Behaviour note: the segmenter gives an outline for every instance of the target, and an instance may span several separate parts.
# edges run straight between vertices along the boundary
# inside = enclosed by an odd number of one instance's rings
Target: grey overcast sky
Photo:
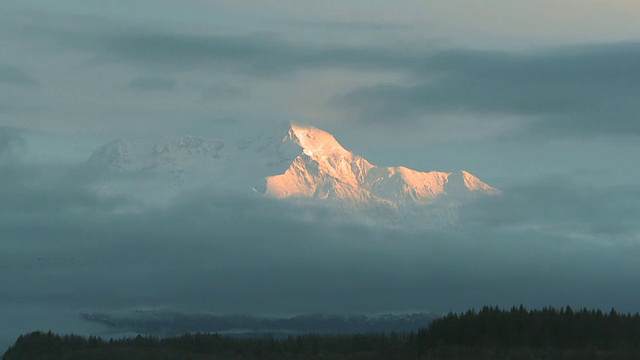
[[[611,307],[637,312],[640,239],[640,101],[640,2],[632,0],[586,0],[286,1],[132,0],[96,1],[74,0],[0,1],[0,348],[20,332],[45,327],[77,332],[79,309],[89,310],[155,306],[215,313],[287,314],[317,311],[366,312],[425,310],[443,312],[488,304],[563,305]],[[215,139],[226,133],[255,133],[288,120],[309,123],[332,133],[345,147],[377,165],[404,165],[421,171],[465,169],[504,191],[504,196],[480,201],[463,211],[464,226],[448,231],[397,234],[334,221],[331,214],[264,199],[233,198],[226,194],[189,194],[180,203],[127,218],[113,211],[130,199],[100,197],[85,189],[86,180],[76,167],[101,145],[116,138],[160,138],[193,134]],[[302,219],[308,211],[315,222]]]
[[[331,131],[345,146],[379,164],[405,164],[419,170],[464,168],[501,187],[513,176],[561,172],[567,176],[593,171],[610,174],[623,164],[605,159],[638,149],[637,93],[640,82],[639,5],[633,1],[566,0],[554,1],[402,1],[398,2],[334,1],[312,4],[293,1],[122,1],[8,1],[0,4],[0,39],[3,49],[0,58],[0,122],[5,126],[63,138],[39,146],[41,153],[86,156],[94,145],[113,138],[200,133],[214,138],[221,127],[267,126],[291,119],[306,122]],[[531,149],[543,149],[541,156],[531,155]]]

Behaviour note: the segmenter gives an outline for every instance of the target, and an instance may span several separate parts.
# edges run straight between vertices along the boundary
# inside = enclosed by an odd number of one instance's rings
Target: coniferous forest
[[[259,338],[222,336],[217,334],[191,333],[176,337],[160,338],[140,336],[116,340],[105,340],[94,336],[87,338],[74,335],[60,335],[49,332],[35,332],[20,336],[14,345],[7,350],[1,360],[88,359],[296,359],[561,359],[640,359],[640,316],[609,311],[563,308],[544,308],[540,310],[528,310],[521,306],[506,310],[495,307],[485,307],[479,311],[471,310],[461,314],[450,313],[416,332],[337,335],[325,335],[311,334],[281,338],[265,336]]]

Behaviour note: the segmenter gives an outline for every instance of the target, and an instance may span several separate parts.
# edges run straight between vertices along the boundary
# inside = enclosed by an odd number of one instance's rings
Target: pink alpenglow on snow
[[[488,185],[466,171],[461,171],[448,173],[439,171],[421,172],[401,166],[395,167],[379,167],[372,164],[365,159],[348,151],[329,133],[311,126],[292,124],[288,133],[282,141],[294,143],[300,147],[300,153],[293,161],[284,174],[266,177],[266,194],[277,198],[300,197],[337,200],[356,204],[379,203],[397,206],[410,204],[425,205],[431,204],[442,198],[458,201],[472,198],[479,195],[499,195],[501,191]]]

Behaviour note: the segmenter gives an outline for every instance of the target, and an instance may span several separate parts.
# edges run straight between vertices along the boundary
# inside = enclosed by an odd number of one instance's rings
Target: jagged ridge
[[[431,204],[437,199],[445,197],[451,200],[459,201],[481,195],[494,195],[501,194],[499,190],[488,185],[464,170],[450,173],[436,171],[422,172],[403,167],[378,167],[342,147],[332,135],[315,127],[292,124],[283,142],[290,142],[299,146],[301,151],[284,174],[266,177],[265,193],[278,198],[299,197],[336,200],[351,203],[380,203],[396,206],[412,204],[425,205]]]

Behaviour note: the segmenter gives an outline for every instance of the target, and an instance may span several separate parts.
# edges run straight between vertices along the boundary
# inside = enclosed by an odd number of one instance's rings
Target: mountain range
[[[347,150],[329,133],[314,127],[292,123],[284,133],[269,136],[263,135],[237,140],[212,140],[191,136],[169,139],[156,144],[146,145],[140,141],[122,139],[110,142],[97,149],[85,163],[85,169],[99,180],[97,189],[106,194],[126,194],[151,203],[169,201],[182,191],[204,187],[247,194],[252,193],[277,199],[305,201],[338,210],[361,214],[366,218],[386,218],[419,220],[430,224],[452,224],[456,222],[456,208],[481,196],[498,196],[501,191],[483,182],[467,171],[445,172],[435,171],[423,172],[401,166],[393,167],[375,166],[364,158]]]

